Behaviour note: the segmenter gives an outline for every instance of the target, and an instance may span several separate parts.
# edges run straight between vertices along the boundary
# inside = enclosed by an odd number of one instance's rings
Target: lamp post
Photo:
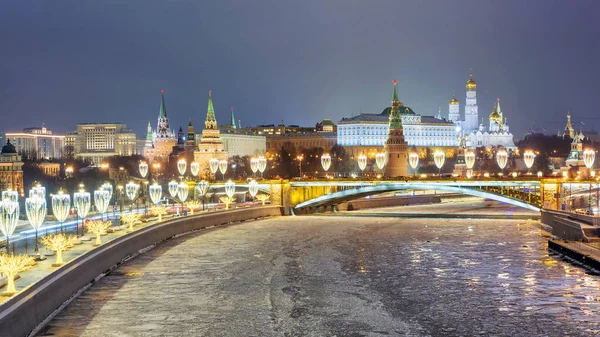
[[[148,171],[148,164],[145,162],[143,161],[139,163],[138,167],[140,175],[143,179],[145,179],[147,175]]]
[[[434,162],[436,166],[438,169],[439,176],[441,177],[441,168],[443,167],[445,160],[445,152],[438,150],[434,152]]]
[[[474,152],[473,151],[469,151],[465,153],[465,163],[468,171],[467,172],[467,178],[471,178],[472,176],[472,170],[474,166],[476,158],[476,156]]]
[[[149,186],[149,193],[151,200],[153,204],[158,205],[160,203],[162,196],[162,187],[155,182],[153,185]]]
[[[101,189],[109,192],[109,198],[108,196],[109,203],[110,205],[110,200],[112,199],[113,193],[113,185],[107,182],[102,185],[101,184]],[[116,209],[116,202],[115,205],[114,209]],[[113,212],[113,217],[114,215],[114,210]]]
[[[14,201],[9,198],[4,198],[0,203],[0,229],[5,238],[6,242],[6,249],[8,254],[10,250],[10,237],[14,232],[16,228],[18,222],[19,214],[19,205],[17,201]]]
[[[216,173],[219,169],[219,160],[215,158],[211,158],[209,162],[209,168],[212,174],[214,175],[214,179],[216,180]]]
[[[248,185],[249,186],[248,189],[249,193],[252,197],[254,201],[254,199],[258,192],[258,188],[259,188],[257,181],[253,179],[253,180],[250,181]]]
[[[299,155],[295,158],[298,160],[299,164],[299,170],[300,180],[302,177],[302,161],[304,158],[304,156],[303,155]]]
[[[588,170],[589,172],[592,167],[593,167],[595,160],[595,151],[591,149],[587,149],[583,151],[583,157],[584,163]],[[592,185],[590,180],[589,190],[588,203],[588,212],[591,208],[591,191]],[[595,176],[595,171],[594,174]]]
[[[261,178],[264,178],[264,173],[266,169],[267,165],[267,158],[263,156],[260,156],[258,159],[258,164],[257,164],[259,172],[261,173]]]
[[[499,167],[502,173],[507,164],[508,157],[508,153],[503,149],[501,149],[497,151],[496,156],[496,160]]]
[[[224,182],[225,178],[224,176],[226,172],[228,167],[228,163],[227,160],[223,159],[218,162],[219,171],[222,173],[223,179]]]
[[[411,167],[413,170],[413,176],[416,177],[417,169],[419,161],[419,157],[418,153],[414,152],[411,152],[409,155],[409,163]]]
[[[152,167],[154,171],[154,173],[156,177],[154,177],[154,180],[160,183],[160,172],[161,164],[156,162],[152,164]]]
[[[182,214],[183,212],[184,206],[184,202],[185,202],[189,194],[189,189],[188,185],[184,182],[180,182],[178,186],[177,194],[180,200],[181,204]]]
[[[196,194],[201,196],[203,205],[203,211],[205,210],[205,206],[204,208],[205,202],[205,197],[207,193],[209,188],[209,183],[206,181],[204,180],[196,184],[195,188],[195,192]]]
[[[84,191],[82,187],[79,191],[74,193],[73,202],[77,212],[79,218],[81,218],[83,224],[86,216],[88,215],[91,205],[91,197],[90,193],[85,191]],[[79,225],[77,222],[77,234],[79,237]],[[83,225],[82,227],[82,236],[83,234]]]
[[[125,189],[126,194],[129,199],[130,199],[131,203],[130,208],[130,212],[134,211],[133,210],[133,204],[138,194],[139,189],[139,185],[138,184],[133,182],[130,182],[126,184]]]
[[[200,166],[199,163],[194,161],[190,165],[190,171],[194,178],[198,175],[200,170]]]
[[[361,176],[364,176],[364,171],[366,167],[367,163],[367,159],[366,155],[360,153],[357,159],[359,169],[361,170]]]
[[[524,154],[524,162],[529,172],[529,170],[533,165],[534,164],[534,160],[536,156],[534,152],[530,150],[526,150]]]
[[[168,183],[168,187],[169,195],[174,199],[177,197],[179,185],[176,181],[173,180]]]
[[[94,203],[98,212],[100,212],[102,217],[102,221],[104,221],[104,217],[103,216],[107,209],[109,204],[110,196],[109,192],[103,189],[99,189],[94,191]]]
[[[329,169],[331,165],[331,156],[328,154],[325,154],[321,155],[321,164],[324,171],[326,175],[328,174],[326,174]]]
[[[254,177],[258,169],[258,158],[252,157],[250,160],[250,167],[253,174]]]
[[[123,187],[122,185],[118,185],[117,188],[119,192],[119,201],[120,213],[124,212],[123,211]]]
[[[385,166],[386,162],[387,156],[385,152],[378,152],[376,155],[376,165],[381,172],[382,176],[383,174],[383,170]]]

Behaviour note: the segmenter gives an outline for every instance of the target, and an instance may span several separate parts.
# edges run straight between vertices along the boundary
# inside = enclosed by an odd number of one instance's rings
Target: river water
[[[86,291],[53,320],[39,336],[402,336],[591,336],[600,334],[600,278],[547,252],[546,243],[535,223],[515,220],[480,220],[412,219],[320,216],[274,218],[199,232],[169,241],[127,263]]]

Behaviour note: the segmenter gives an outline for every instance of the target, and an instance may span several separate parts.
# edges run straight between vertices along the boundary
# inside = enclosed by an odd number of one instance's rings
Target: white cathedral
[[[489,148],[494,147],[502,147],[511,150],[516,149],[512,135],[509,130],[509,126],[504,117],[500,107],[500,100],[499,97],[489,117],[489,126],[487,132],[482,117],[481,124],[478,124],[478,108],[476,94],[477,86],[471,72],[469,80],[466,83],[466,102],[464,112],[465,119],[460,121],[460,102],[453,96],[449,103],[449,108],[448,119],[460,126],[465,142],[466,147],[470,148],[481,147]]]

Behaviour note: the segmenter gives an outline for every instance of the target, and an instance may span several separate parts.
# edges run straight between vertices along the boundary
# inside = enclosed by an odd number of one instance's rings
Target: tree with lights
[[[26,270],[35,263],[33,259],[27,255],[11,255],[3,253],[0,256],[0,270],[7,278],[7,283],[5,293],[8,294],[12,294],[16,292],[15,281],[14,283],[15,278],[18,273]]]
[[[56,260],[53,266],[59,266],[65,263],[64,262],[62,257],[62,253],[68,249],[71,243],[69,238],[65,234],[59,233],[61,234],[48,235],[41,238],[41,243],[48,249],[52,250],[56,252]]]
[[[89,220],[86,224],[86,228],[92,233],[97,236],[96,237],[96,241],[94,245],[97,246],[101,245],[102,243],[101,239],[101,235],[106,234],[106,230],[111,226],[111,221]]]
[[[128,231],[132,233],[134,224],[141,222],[140,221],[140,214],[129,213],[127,214],[123,214],[121,217],[121,221],[128,226]]]
[[[150,211],[153,215],[158,217],[158,221],[162,221],[162,216],[168,214],[168,207],[166,206],[159,205],[151,207]]]

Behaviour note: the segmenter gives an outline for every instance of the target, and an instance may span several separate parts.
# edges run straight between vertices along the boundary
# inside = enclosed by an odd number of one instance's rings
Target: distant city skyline
[[[44,124],[56,133],[72,132],[80,122],[121,122],[132,128],[142,138],[149,120],[155,128],[160,104],[160,92],[163,88],[172,129],[184,128],[190,119],[200,132],[206,115],[207,92],[212,89],[216,116],[219,124],[229,124],[230,105],[243,126],[262,124],[288,124],[313,125],[325,117],[337,123],[341,118],[364,112],[379,113],[390,104],[392,79],[398,79],[399,100],[420,115],[435,115],[441,106],[443,118],[448,116],[447,105],[454,90],[462,108],[465,103],[465,86],[471,68],[478,85],[479,118],[487,119],[497,97],[501,97],[503,110],[517,139],[532,128],[552,134],[565,127],[567,111],[572,113],[575,129],[597,129],[597,80],[600,76],[600,51],[595,14],[600,5],[593,1],[583,1],[573,4],[544,1],[506,1],[501,3],[476,1],[378,2],[376,6],[367,2],[330,0],[297,3],[228,1],[210,2],[191,2],[133,1],[125,3],[68,2],[6,3],[0,15],[0,35],[4,41],[3,60],[0,64],[0,112],[4,116],[2,133]]]

